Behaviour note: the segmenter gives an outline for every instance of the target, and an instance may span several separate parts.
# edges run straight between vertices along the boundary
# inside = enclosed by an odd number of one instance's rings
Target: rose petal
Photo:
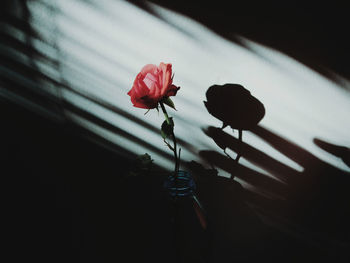
[[[133,106],[139,108],[149,109],[148,105],[143,104],[142,102],[136,102],[138,101],[134,102],[133,101]]]
[[[153,86],[153,83],[157,82],[157,78],[153,75],[151,73],[147,73],[144,79],[143,80],[146,85],[149,89]]]
[[[134,87],[135,95],[140,98],[145,96],[149,94],[149,89],[144,82],[144,81],[139,79],[136,84],[135,89]]]
[[[163,76],[162,80],[161,91],[162,96],[164,96],[167,92],[168,87],[171,83],[170,84],[171,80],[172,70],[172,65],[170,64],[160,63],[159,67],[162,71],[162,76]]]
[[[166,95],[167,97],[171,96],[175,96],[177,92],[180,88],[181,87],[174,86],[176,85],[171,84],[168,89]]]
[[[153,64],[148,64],[146,65],[142,68],[140,73],[144,76],[148,75],[147,74],[147,73],[156,74],[157,68],[157,66]]]
[[[159,87],[158,83],[154,82],[153,83],[153,84],[148,95],[149,98],[152,98],[156,100],[160,100],[159,99],[161,96],[160,91],[162,90]]]

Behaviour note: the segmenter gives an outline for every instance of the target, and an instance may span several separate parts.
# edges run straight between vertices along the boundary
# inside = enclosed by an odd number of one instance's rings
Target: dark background
[[[5,247],[11,263],[25,259],[40,262],[141,262],[147,261],[160,262],[172,262],[174,253],[169,210],[169,205],[161,189],[162,178],[130,178],[124,177],[132,163],[132,159],[95,144],[84,138],[85,132],[70,123],[59,124],[35,114],[17,105],[1,100],[1,144],[2,212]],[[153,1],[194,18],[231,41],[237,42],[236,33],[258,42],[280,50],[333,80],[330,70],[349,78],[349,61],[348,16],[345,5],[332,2],[319,3],[304,2],[256,3],[252,1]],[[247,258],[237,257],[237,262],[251,262],[276,257],[276,262],[297,261],[317,262],[322,259],[331,262],[344,262],[341,252],[323,253],[321,248],[308,247],[283,234],[272,232],[251,243],[250,251],[245,246]],[[269,251],[255,257],[251,256],[265,243],[269,243]],[[131,1],[147,10],[147,6],[141,1]],[[236,250],[243,249],[238,247],[232,247],[232,259]],[[12,86],[2,80],[3,85]]]

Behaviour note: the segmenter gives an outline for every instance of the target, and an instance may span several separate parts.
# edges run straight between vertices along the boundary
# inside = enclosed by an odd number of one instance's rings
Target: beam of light
[[[224,39],[200,24],[187,17],[150,3],[149,6],[162,20],[127,2],[107,0],[93,1],[76,1],[64,0],[54,1],[42,0],[28,2],[32,17],[31,24],[48,42],[32,39],[33,46],[48,57],[58,61],[59,69],[38,60],[34,62],[41,71],[62,85],[60,95],[64,101],[82,109],[119,129],[120,133],[115,133],[88,120],[69,110],[65,110],[66,117],[98,135],[136,154],[149,153],[158,165],[171,170],[173,161],[164,154],[167,150],[157,130],[163,121],[163,115],[153,111],[144,116],[144,110],[133,108],[127,94],[137,73],[146,63],[158,64],[162,61],[172,63],[175,74],[174,84],[181,86],[178,95],[173,99],[178,110],[169,112],[175,121],[175,132],[178,138],[189,144],[182,147],[182,159],[187,161],[195,160],[207,165],[196,153],[201,150],[219,150],[216,144],[202,132],[202,128],[208,126],[221,126],[221,122],[209,115],[204,106],[205,92],[212,84],[238,83],[244,86],[265,105],[266,113],[261,125],[279,134],[307,150],[319,158],[341,169],[350,170],[341,160],[323,151],[311,141],[315,136],[336,144],[350,146],[350,139],[348,133],[350,126],[347,115],[350,111],[350,96],[347,91],[286,55],[243,38],[240,39],[247,49]],[[281,162],[299,171],[304,169],[252,133],[244,132],[244,141]],[[146,122],[151,129],[147,128],[131,119],[96,103],[93,99],[101,101]],[[272,177],[269,172],[242,158],[240,164]],[[129,133],[159,150],[155,151],[146,144],[142,145],[123,135]],[[77,95],[74,90],[88,95],[92,100]],[[220,170],[221,176],[229,176],[225,171]]]

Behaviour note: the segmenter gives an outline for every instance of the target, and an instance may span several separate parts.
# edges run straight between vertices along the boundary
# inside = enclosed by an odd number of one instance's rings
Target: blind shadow
[[[346,88],[334,73],[338,73],[349,80],[350,74],[347,66],[349,59],[347,48],[349,41],[347,34],[346,9],[345,5],[339,2],[325,5],[320,3],[301,3],[296,2],[284,3],[260,3],[253,1],[240,1],[233,4],[223,1],[203,3],[199,6],[196,2],[177,1],[151,0],[150,2],[186,15],[206,26],[224,38],[255,52],[251,47],[239,37],[242,36],[282,52],[311,68],[329,79],[338,83],[341,87]],[[128,0],[151,13],[153,12],[152,5],[148,5],[149,1],[139,0]],[[166,22],[167,17],[160,17]],[[335,19],[327,19],[331,15]],[[303,8],[299,9],[302,4]]]
[[[72,121],[67,117],[66,112],[71,112],[98,126],[110,131],[117,135],[123,136],[126,139],[144,146],[146,149],[153,150],[165,158],[171,160],[173,159],[165,150],[156,148],[145,140],[131,134],[120,127],[109,123],[99,116],[95,116],[87,111],[72,103],[69,98],[62,96],[63,91],[68,91],[86,100],[90,103],[97,105],[112,112],[118,116],[122,116],[137,125],[139,125],[155,134],[159,134],[159,129],[145,121],[127,112],[115,104],[108,102],[100,97],[65,80],[62,71],[62,67],[65,67],[67,71],[69,65],[63,64],[59,48],[54,40],[41,36],[31,25],[31,15],[29,11],[27,1],[20,1],[19,6],[15,3],[3,11],[4,15],[2,18],[5,24],[0,33],[0,37],[2,41],[1,45],[2,49],[0,54],[2,71],[1,78],[3,82],[4,94],[10,94],[15,102],[20,103],[24,100],[28,101],[28,106],[30,110],[41,109],[39,113],[50,114],[55,114],[58,119],[66,121]],[[79,69],[82,73],[76,80],[83,82],[88,77],[92,76],[96,77],[106,85],[113,86],[118,86],[117,82],[110,79],[87,65],[79,64],[77,60]],[[48,54],[41,51],[38,46],[33,44],[36,40],[46,44],[54,51]],[[195,153],[192,145],[180,138],[178,140],[181,145],[190,152]],[[16,28],[19,32],[25,36],[25,41],[18,37],[13,29]],[[54,16],[56,12],[60,12],[52,5],[50,9]],[[89,86],[95,90],[101,88],[90,82]],[[105,145],[112,146],[113,143],[101,138]],[[76,42],[81,48],[85,48],[84,43]],[[37,64],[44,64],[47,70],[37,66]],[[12,11],[19,7],[24,12],[18,12]],[[47,24],[43,26],[50,28],[52,25]],[[114,67],[121,67],[121,64],[115,64]],[[30,106],[34,104],[39,107]],[[93,134],[85,132],[85,134]]]
[[[283,254],[271,252],[273,247],[278,247],[285,251],[291,249],[299,255],[308,255],[314,260],[324,257],[333,260],[337,258],[347,259],[345,249],[350,242],[349,238],[350,230],[348,222],[350,218],[349,198],[350,174],[320,159],[302,147],[257,124],[265,114],[264,106],[256,98],[252,98],[249,92],[239,85],[226,84],[222,86],[213,86],[208,89],[207,96],[208,102],[212,97],[211,103],[205,102],[209,113],[225,123],[222,128],[208,127],[202,130],[209,138],[213,139],[217,146],[222,149],[225,154],[210,150],[202,150],[198,154],[210,163],[214,169],[204,169],[200,164],[193,162],[189,164],[199,183],[199,196],[208,208],[208,217],[216,233],[227,238],[234,248],[235,240],[241,230],[243,235],[239,239],[259,240],[259,237],[264,236],[264,252],[284,258]],[[245,127],[259,138],[270,145],[276,150],[302,167],[302,171],[296,170],[266,153],[224,131],[223,127],[229,125],[233,128],[242,127],[245,123],[252,124]],[[314,143],[326,151],[340,158],[347,164],[349,159],[349,148],[328,143],[315,138]],[[233,151],[249,162],[260,168],[262,172],[257,171],[244,165],[233,159],[225,152],[226,148]],[[214,167],[219,168],[231,174],[231,178],[220,177]],[[251,100],[243,100],[242,94],[246,95]],[[234,180],[234,178],[245,184],[243,188],[240,183]],[[222,87],[230,91],[222,93]],[[217,89],[217,93],[213,96],[213,88]],[[254,235],[249,235],[252,228]]]

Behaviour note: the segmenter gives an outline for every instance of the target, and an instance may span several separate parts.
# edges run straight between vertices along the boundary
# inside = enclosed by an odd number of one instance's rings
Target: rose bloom
[[[158,66],[151,64],[145,65],[135,78],[132,89],[127,93],[130,97],[134,107],[149,109],[157,108],[159,102],[163,99],[170,96],[175,96],[179,88],[172,84],[172,65],[161,62]]]

